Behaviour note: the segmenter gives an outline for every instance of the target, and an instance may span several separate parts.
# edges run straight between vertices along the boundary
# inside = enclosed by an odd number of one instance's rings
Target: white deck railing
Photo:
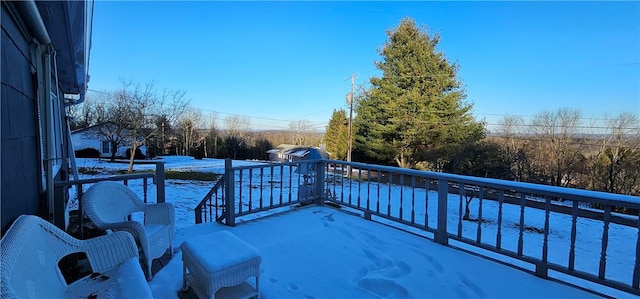
[[[482,178],[333,160],[322,160],[233,167],[228,159],[224,177],[196,208],[196,223],[217,220],[231,226],[236,225],[236,218],[260,212],[302,203],[333,203],[359,212],[367,219],[386,222],[405,229],[417,229],[440,244],[447,245],[453,240],[531,265],[535,275],[546,278],[551,270],[638,295],[640,280],[640,246],[639,197],[534,184]],[[609,244],[611,235],[618,244]]]

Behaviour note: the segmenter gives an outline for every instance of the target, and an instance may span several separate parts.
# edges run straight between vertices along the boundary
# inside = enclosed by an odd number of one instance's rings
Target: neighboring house
[[[105,137],[98,134],[100,126],[106,126],[110,124],[100,124],[81,129],[76,130],[71,133],[71,137],[73,148],[76,151],[91,148],[98,150],[100,153],[100,157],[111,157],[115,150],[115,157],[127,157],[127,152],[130,148],[129,141],[125,141],[125,143],[115,149],[114,150],[111,143],[105,139]],[[147,147],[143,145],[138,148],[144,156],[147,156]]]
[[[275,148],[267,151],[269,155],[269,160],[277,162],[290,162],[303,160],[326,159],[328,158],[328,154],[325,149],[317,147],[307,146],[302,146],[286,144],[281,144]]]
[[[69,159],[73,154],[70,150],[69,131],[65,114],[65,107],[83,102],[87,86],[93,1],[2,1],[1,22],[2,31],[1,44],[1,153],[1,230],[3,234],[18,216],[24,214],[38,215],[62,228],[65,223],[65,188],[54,188],[55,182],[69,179]]]

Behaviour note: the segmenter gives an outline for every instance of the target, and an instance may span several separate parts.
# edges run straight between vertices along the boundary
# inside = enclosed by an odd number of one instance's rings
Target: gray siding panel
[[[2,8],[2,43],[1,60],[2,64],[1,79],[1,161],[1,215],[2,233],[20,214],[31,214],[40,215],[40,188],[41,180],[35,91],[29,58],[29,45],[3,3]]]

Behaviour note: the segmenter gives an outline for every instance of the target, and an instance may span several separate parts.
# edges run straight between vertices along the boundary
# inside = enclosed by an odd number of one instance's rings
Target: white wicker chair
[[[130,234],[120,232],[98,237],[88,240],[77,240],[53,225],[36,216],[22,214],[7,232],[0,242],[1,251],[0,272],[1,279],[0,298],[89,298],[93,295],[99,298],[152,298],[151,292],[144,275],[138,263],[138,252],[135,242]],[[88,276],[70,284],[66,283],[58,264],[63,257],[76,252],[84,252],[94,273],[101,273],[103,279],[99,279],[95,276]]]
[[[139,246],[141,251],[141,260],[146,266],[147,280],[152,279],[151,265],[153,260],[162,256],[168,249],[173,256],[173,243],[175,220],[175,215],[174,207],[168,203],[146,204],[126,186],[120,183],[104,181],[95,184],[89,188],[83,196],[83,210],[95,224],[103,230],[124,231],[131,233]],[[131,214],[135,212],[145,212],[144,224],[130,220]]]

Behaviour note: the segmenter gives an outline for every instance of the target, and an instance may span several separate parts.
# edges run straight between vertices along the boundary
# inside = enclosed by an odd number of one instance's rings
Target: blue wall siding
[[[16,25],[15,21],[8,12],[3,2],[1,23],[2,27],[1,48],[2,69],[1,74],[1,185],[1,213],[0,217],[3,233],[20,214],[30,214],[41,215],[42,210],[40,193],[41,183],[40,153],[35,90],[29,55],[30,47],[27,41]]]

